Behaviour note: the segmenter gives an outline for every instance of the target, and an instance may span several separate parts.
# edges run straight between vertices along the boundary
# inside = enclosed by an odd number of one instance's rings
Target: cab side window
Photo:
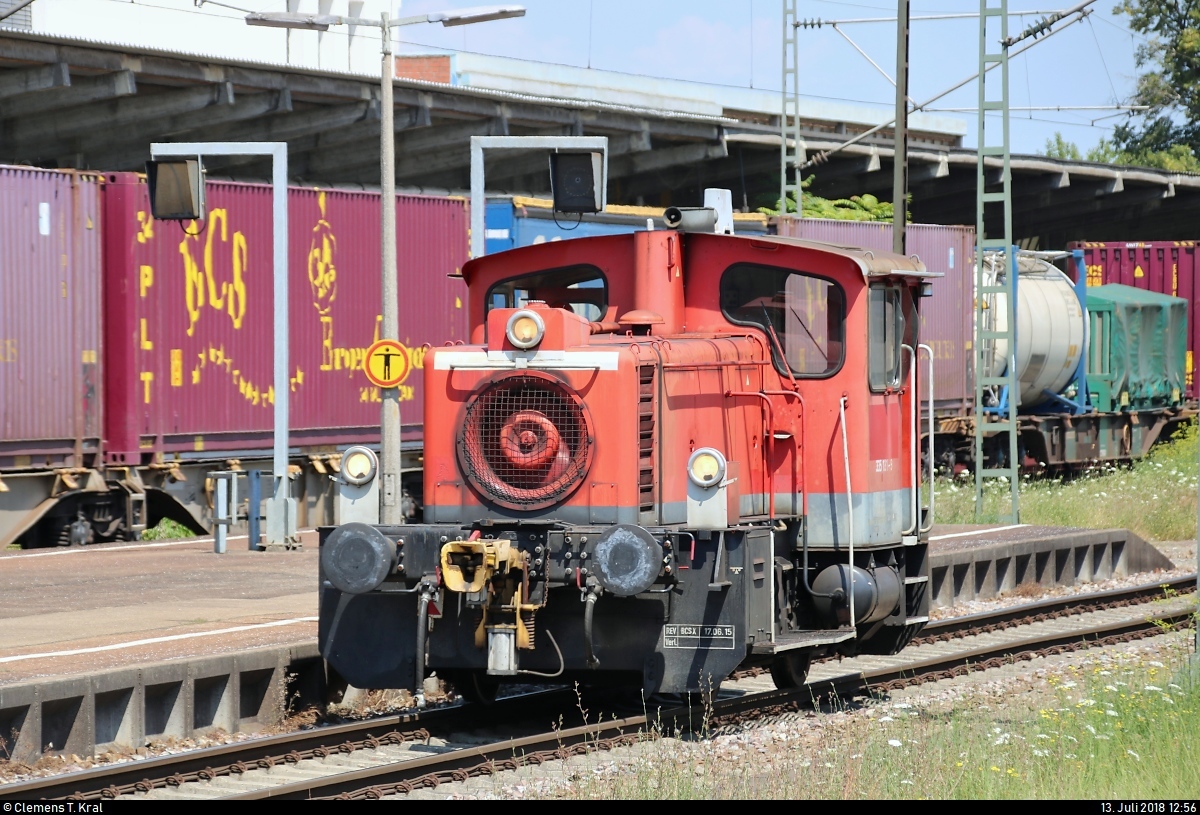
[[[753,264],[735,264],[726,270],[721,279],[720,297],[723,314],[733,324],[758,326],[766,332],[776,366],[785,375],[789,368],[793,376],[818,378],[830,376],[842,367],[844,355],[845,295],[841,287],[831,280],[797,271]],[[783,359],[778,355],[782,347]]]
[[[915,348],[916,317],[912,297],[907,288],[896,284],[876,283],[869,287],[868,339],[869,343],[869,384],[872,390],[882,390],[900,387],[906,381],[912,360],[912,353],[903,347]]]

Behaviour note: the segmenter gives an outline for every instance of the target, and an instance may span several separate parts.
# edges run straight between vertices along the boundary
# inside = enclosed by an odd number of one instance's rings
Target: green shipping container
[[[1095,409],[1104,412],[1168,407],[1180,404],[1184,390],[1187,357],[1187,300],[1119,284],[1087,288],[1087,306],[1089,314],[1088,386]]]

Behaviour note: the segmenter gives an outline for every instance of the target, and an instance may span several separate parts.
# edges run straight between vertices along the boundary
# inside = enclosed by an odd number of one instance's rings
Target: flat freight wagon
[[[1196,384],[1197,366],[1196,351],[1200,343],[1200,321],[1197,308],[1200,297],[1200,274],[1195,241],[1113,242],[1085,242],[1070,243],[1070,248],[1083,250],[1088,287],[1120,284],[1187,300],[1187,325],[1186,397],[1190,400],[1197,400],[1198,392]]]
[[[102,175],[1,168],[0,221],[15,234],[0,247],[0,292],[26,295],[0,298],[0,479],[0,543],[40,544],[121,538],[169,516],[197,528],[208,528],[211,512],[206,472],[230,467],[270,471],[274,397],[271,353],[278,327],[273,324],[271,191],[268,185],[210,182],[207,186],[208,215],[203,223],[161,222],[150,219],[147,187],[137,174]],[[380,394],[367,380],[360,363],[380,329],[380,233],[378,193],[293,187],[288,193],[291,482],[302,526],[334,522],[329,486],[346,445],[379,443]],[[400,388],[404,438],[404,469],[414,474],[413,489],[419,490],[424,349],[467,339],[466,290],[457,274],[469,256],[467,206],[461,198],[398,196],[397,215],[400,330],[408,373]]]

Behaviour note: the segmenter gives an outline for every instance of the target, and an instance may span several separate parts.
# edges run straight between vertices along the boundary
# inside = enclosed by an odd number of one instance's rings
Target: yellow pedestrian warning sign
[[[397,341],[384,339],[373,344],[368,350],[363,363],[364,372],[371,383],[384,389],[397,387],[407,379],[411,369],[409,351]]]

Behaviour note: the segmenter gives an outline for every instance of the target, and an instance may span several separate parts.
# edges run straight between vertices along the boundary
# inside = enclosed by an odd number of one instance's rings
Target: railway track
[[[640,708],[634,715],[584,723],[574,689],[556,689],[510,698],[490,709],[484,731],[471,708],[450,708],[316,729],[0,787],[0,800],[52,799],[103,800],[126,797],[184,799],[377,798],[558,759],[638,743],[652,728],[667,731],[692,729],[701,720],[709,733],[758,718],[812,707],[815,699],[888,691],[1036,657],[1152,636],[1171,626],[1187,624],[1195,613],[1194,576],[1144,586],[1054,599],[931,623],[916,642],[899,655],[824,661],[815,665],[805,688],[787,691],[773,690],[769,678],[748,673],[727,683],[709,711],[691,707]]]

